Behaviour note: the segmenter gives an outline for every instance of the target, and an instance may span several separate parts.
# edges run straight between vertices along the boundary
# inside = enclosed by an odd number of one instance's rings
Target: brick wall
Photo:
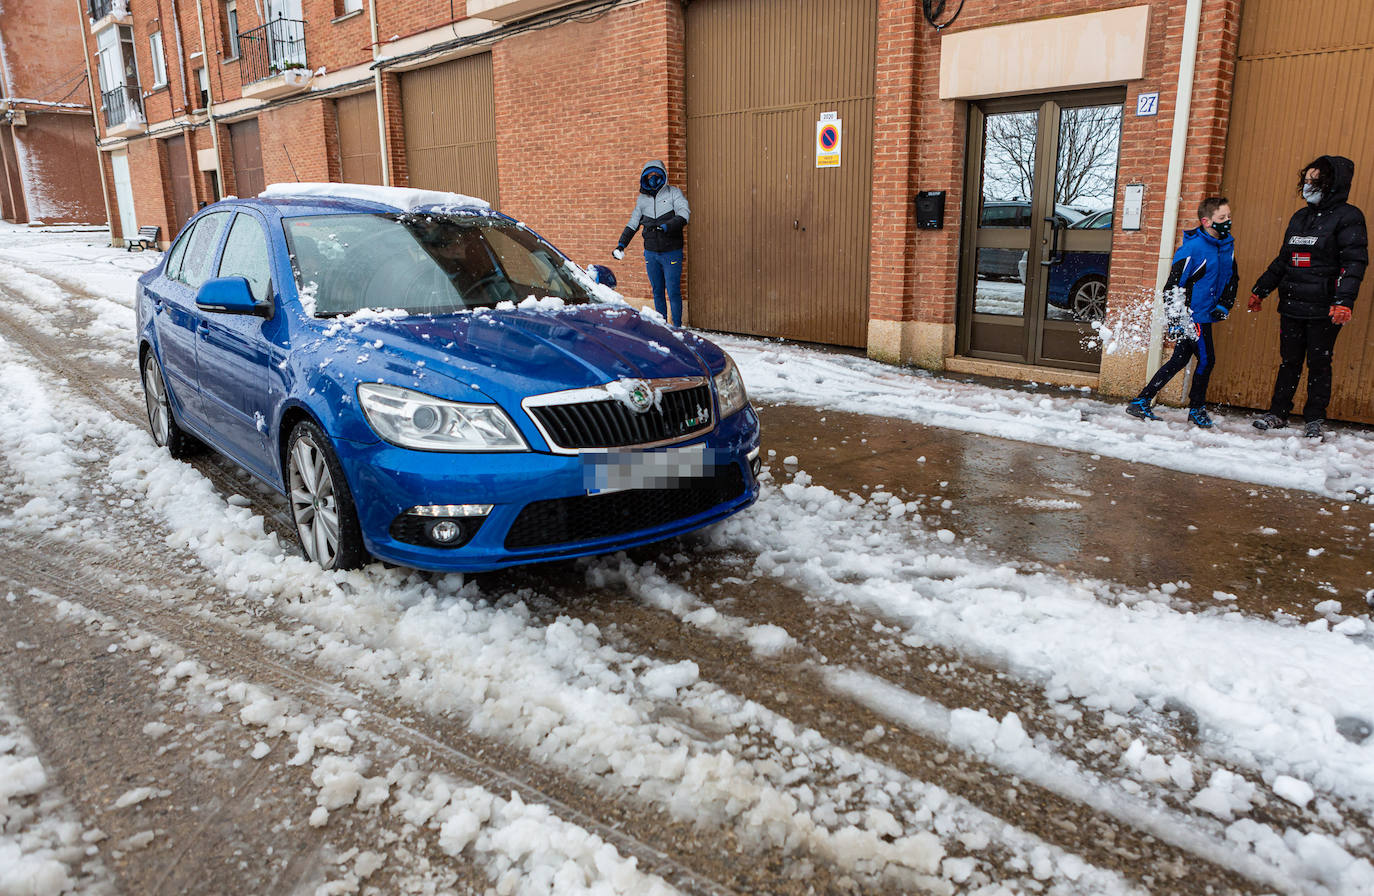
[[[25,112],[27,123],[21,126],[0,125],[7,132],[0,169],[0,192],[6,196],[2,208],[7,219],[25,222],[30,220],[104,222],[106,215],[89,112],[47,110],[40,105],[16,102],[14,107]],[[82,27],[86,21],[76,0],[43,3],[0,4],[0,95],[13,99],[89,106],[91,98],[85,75]]]
[[[950,324],[955,321],[968,103],[939,99],[940,33],[928,25],[910,3],[881,0],[879,14],[871,295],[871,316],[876,319]],[[1144,78],[1127,85],[1115,206],[1121,209],[1126,183],[1145,183],[1144,227],[1139,231],[1116,231],[1113,245],[1109,314],[1152,300],[1159,247],[1183,26],[1184,0],[1148,0],[1150,20]],[[1219,187],[1239,21],[1239,0],[1205,4],[1181,203],[1177,214],[1190,227],[1197,201]],[[967,7],[948,33],[1027,20],[1135,6],[1140,2],[1102,2],[1098,0],[1050,0],[1029,6],[1016,0],[989,0]],[[944,189],[947,194],[945,230],[917,231],[912,226],[911,197],[919,189]],[[1159,113],[1151,118],[1134,116],[1137,94],[1159,92]]]
[[[331,141],[329,135],[337,131],[333,124],[333,102],[326,100],[312,100],[283,106],[263,112],[259,117],[259,134],[261,143],[265,183],[330,181],[330,166],[328,151]],[[337,149],[335,145],[335,162],[337,166]]]
[[[499,173],[502,210],[525,221],[583,266],[599,262],[614,268],[625,295],[646,298],[650,293],[637,239],[622,262],[610,257],[635,203],[641,167],[651,157],[665,160],[672,183],[685,185],[685,119],[681,7],[672,0],[650,1],[613,10],[592,23],[569,23],[501,41],[493,50]]]

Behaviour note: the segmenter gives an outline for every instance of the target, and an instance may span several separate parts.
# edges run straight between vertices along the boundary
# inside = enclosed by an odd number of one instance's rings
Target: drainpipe
[[[191,107],[186,68],[188,60],[184,48],[180,23],[176,0],[169,0],[170,4],[174,38],[177,54],[177,61],[182,90],[183,100],[182,112],[189,113]]]
[[[214,92],[209,70],[209,48],[207,43],[202,3],[197,0],[196,7],[202,52],[202,63],[205,69],[207,90],[206,113],[211,128],[212,144],[216,166],[216,180],[219,192],[223,194],[223,169],[218,136],[218,127],[213,114],[214,100],[213,96]]]
[[[381,68],[374,66],[374,87],[379,128],[380,159],[381,163],[383,186],[391,186],[389,166],[389,150],[383,96],[383,76]],[[372,43],[372,53],[375,63],[380,54],[379,27],[376,6],[377,0],[369,0],[368,4]]]
[[[1201,0],[1187,0],[1176,96],[1176,100],[1164,208],[1148,360],[1147,373],[1158,368],[1162,353],[1163,303],[1162,290],[1170,269],[1178,223],[1178,209],[1186,150],[1201,12]]]
[[[98,165],[102,187],[102,195],[107,217],[107,226],[112,227],[115,217],[111,211],[109,191],[104,165],[105,157],[100,145],[101,141],[101,130],[99,120],[100,112],[94,89],[95,80],[91,69],[88,39],[90,32],[90,24],[84,0],[77,0],[78,10],[78,21],[82,36],[83,54],[89,93],[91,97],[92,122],[94,130]],[[127,241],[130,235],[125,234],[123,238]]]

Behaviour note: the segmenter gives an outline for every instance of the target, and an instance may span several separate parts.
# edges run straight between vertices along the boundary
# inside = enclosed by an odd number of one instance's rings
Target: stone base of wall
[[[915,321],[895,321],[870,319],[866,349],[870,358],[890,363],[912,365],[932,370],[945,369],[947,359],[954,353],[955,325]]]

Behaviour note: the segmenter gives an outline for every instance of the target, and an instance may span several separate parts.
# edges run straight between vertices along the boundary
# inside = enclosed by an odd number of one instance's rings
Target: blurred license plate
[[[669,448],[659,451],[612,452],[584,456],[584,481],[588,494],[635,489],[673,488],[684,480],[701,478],[713,474],[716,465],[715,452],[707,450],[704,444]]]

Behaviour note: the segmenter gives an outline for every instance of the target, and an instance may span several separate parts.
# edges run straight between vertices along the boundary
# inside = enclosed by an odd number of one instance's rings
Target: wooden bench
[[[126,241],[126,251],[132,251],[136,246],[141,251],[151,248],[158,249],[160,226],[151,225],[139,227],[137,237]]]

